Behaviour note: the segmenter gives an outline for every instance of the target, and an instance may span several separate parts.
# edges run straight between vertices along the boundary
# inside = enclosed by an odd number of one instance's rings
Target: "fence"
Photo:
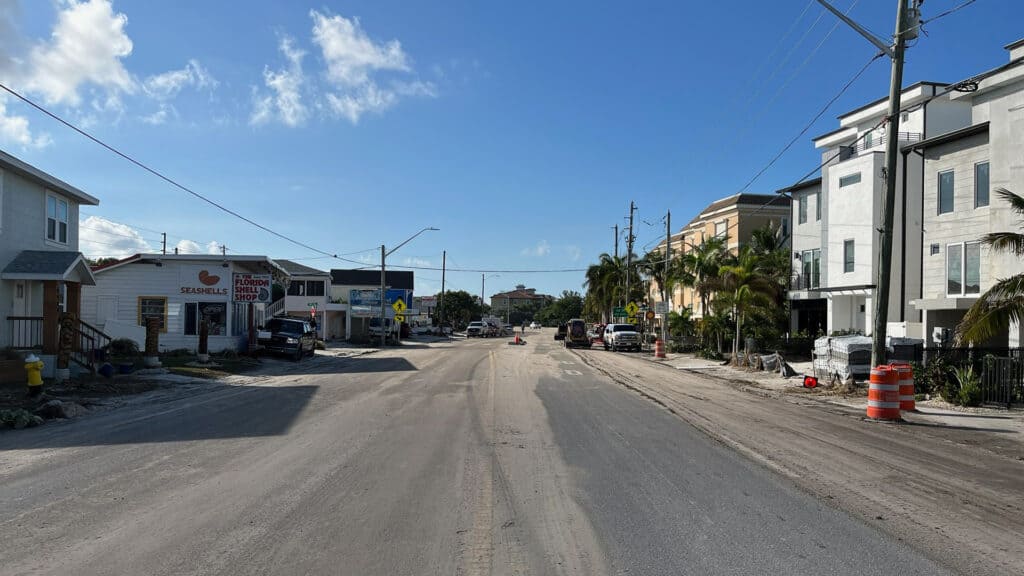
[[[941,358],[953,366],[973,365],[976,374],[980,375],[982,391],[982,403],[1003,405],[1008,407],[1012,405],[1024,405],[1024,348],[928,348],[920,351],[920,358],[915,358],[925,366],[931,361]]]
[[[42,337],[43,317],[15,316],[8,316],[7,320],[10,326],[10,330],[8,342],[10,347],[17,350],[21,350],[42,349]]]

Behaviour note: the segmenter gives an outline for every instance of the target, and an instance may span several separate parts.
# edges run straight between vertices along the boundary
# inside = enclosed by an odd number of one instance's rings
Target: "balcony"
[[[858,140],[854,145],[842,147],[845,153],[841,154],[841,159],[845,159],[854,156],[859,155],[864,152],[886,144],[887,135],[883,134],[870,139],[870,142],[864,139]],[[899,143],[912,143],[922,140],[923,134],[915,132],[899,132]]]
[[[789,288],[791,290],[815,290],[820,288],[820,273],[815,274],[796,274],[791,277]]]

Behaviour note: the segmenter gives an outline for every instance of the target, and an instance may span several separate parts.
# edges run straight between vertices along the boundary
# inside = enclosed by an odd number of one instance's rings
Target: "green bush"
[[[108,354],[115,357],[128,357],[137,356],[140,351],[137,343],[133,340],[126,338],[119,338],[117,339],[113,339],[107,346]]]
[[[915,362],[911,362],[915,381],[915,393],[939,394],[945,399],[947,394],[956,396],[958,387],[952,380],[953,372],[950,362],[944,356],[937,356],[930,359],[925,367]]]
[[[981,403],[982,395],[980,377],[975,373],[973,365],[969,363],[955,369],[954,372],[956,379],[956,386],[946,391],[943,396],[947,401],[964,406],[976,406]]]

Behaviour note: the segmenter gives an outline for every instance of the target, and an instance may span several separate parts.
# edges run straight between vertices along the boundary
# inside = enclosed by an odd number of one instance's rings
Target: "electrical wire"
[[[958,5],[944,11],[930,18],[921,21],[913,26],[901,31],[901,35],[910,31],[916,28],[923,29],[924,25],[945,17],[950,15],[960,10],[969,6],[978,0],[966,0]]]
[[[29,98],[12,89],[5,84],[0,83],[0,88],[42,113],[118,156],[173,186],[222,211],[270,234],[288,242],[317,253],[329,256],[334,256],[334,254],[314,247],[301,241],[291,238],[242,215],[235,211],[195,191],[105,142],[38,104]]]

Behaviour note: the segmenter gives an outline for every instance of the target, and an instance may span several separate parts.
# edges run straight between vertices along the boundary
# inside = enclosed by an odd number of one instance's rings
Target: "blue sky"
[[[0,0],[0,80],[178,181],[271,228],[322,250],[371,264],[379,259],[379,245],[394,245],[426,226],[438,227],[395,252],[388,264],[438,267],[445,249],[450,268],[520,270],[580,269],[613,249],[613,224],[624,225],[630,199],[637,202],[637,252],[657,242],[668,209],[677,229],[711,200],[738,192],[875,53],[869,44],[809,0],[702,2],[403,2],[387,0],[309,3],[250,0],[243,11],[227,2],[128,0]],[[116,157],[10,97],[0,97],[0,147],[102,199],[100,206],[83,210],[83,249],[93,256],[158,248],[161,230],[184,249],[204,252],[224,244],[233,252],[296,258],[320,256],[225,215]],[[908,54],[905,82],[958,80],[1008,61],[1002,46],[1023,36],[1024,1],[981,0],[930,24]],[[810,137],[836,128],[835,115],[887,94],[889,65],[879,59],[791,150],[747,190],[765,193],[789,185],[817,164]],[[487,280],[487,294],[522,283],[549,294],[582,287],[582,272],[502,273]],[[835,5],[878,34],[892,34],[895,2],[836,0]],[[481,273],[451,272],[447,286],[479,293]],[[440,286],[440,271],[417,271],[417,293],[434,293]],[[959,0],[928,0],[921,9],[926,19],[963,2]],[[322,268],[350,266],[334,259],[302,260]]]

